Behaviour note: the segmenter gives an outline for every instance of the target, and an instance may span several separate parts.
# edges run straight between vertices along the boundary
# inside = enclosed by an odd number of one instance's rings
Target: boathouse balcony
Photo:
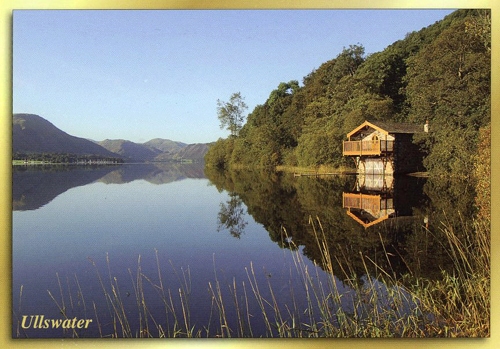
[[[367,141],[343,141],[343,156],[365,156],[374,155],[379,156],[383,154],[392,153],[394,150],[394,141],[390,140],[371,140]]]

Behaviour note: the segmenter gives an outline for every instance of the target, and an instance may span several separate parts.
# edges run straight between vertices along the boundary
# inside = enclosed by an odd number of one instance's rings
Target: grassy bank
[[[334,174],[338,175],[347,174],[356,174],[356,169],[345,167],[335,167],[324,165],[304,167],[299,166],[279,165],[274,168],[272,168],[271,172],[280,172],[291,173],[299,175],[329,175]],[[241,171],[245,170],[249,170],[253,171],[258,170],[262,170],[265,168],[241,164],[231,164],[231,170],[237,170]]]
[[[356,169],[344,167],[334,167],[322,165],[315,167],[309,167],[289,166],[281,165],[276,167],[276,171],[290,173],[297,175],[310,175],[314,176],[323,175],[333,175],[354,174],[356,173]]]

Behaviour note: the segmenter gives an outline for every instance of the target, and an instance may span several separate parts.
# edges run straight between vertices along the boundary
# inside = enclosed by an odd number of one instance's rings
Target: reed
[[[490,333],[490,282],[491,278],[490,259],[490,227],[487,221],[478,220],[471,223],[462,221],[458,232],[450,223],[443,223],[442,231],[446,238],[444,242],[448,244],[448,251],[455,265],[454,273],[442,271],[442,279],[435,281],[422,280],[418,287],[413,287],[413,293],[419,297],[423,307],[436,316],[435,322],[426,324],[427,334],[435,336],[458,337],[488,337]]]
[[[126,308],[118,279],[111,274],[109,256],[106,256],[107,277],[103,278],[96,263],[91,259],[105,302],[105,309],[97,309],[97,301],[91,301],[100,337],[189,337],[331,337],[489,337],[490,299],[490,230],[488,222],[463,222],[459,229],[445,221],[439,233],[456,268],[453,273],[443,271],[441,280],[429,280],[408,275],[398,278],[390,267],[390,261],[386,252],[389,268],[383,268],[367,256],[359,254],[364,267],[363,276],[357,275],[349,265],[346,256],[332,256],[326,242],[326,234],[319,219],[310,219],[312,233],[321,252],[321,260],[316,266],[307,261],[297,245],[285,252],[292,256],[288,286],[289,294],[287,303],[282,303],[269,277],[263,279],[252,263],[246,268],[246,280],[223,282],[218,274],[214,255],[213,281],[207,284],[208,301],[211,306],[207,322],[201,325],[192,322],[191,309],[191,272],[189,268],[180,270],[171,265],[179,285],[176,291],[166,287],[157,249],[155,253],[157,274],[154,278],[143,273],[140,255],[135,272],[128,270],[135,300],[135,310]],[[87,315],[87,306],[76,274],[73,289],[68,278],[65,291],[57,273],[60,300],[48,291],[51,298],[64,317],[70,312],[82,311]],[[146,292],[146,287],[153,288],[158,298],[151,300],[151,292]],[[83,334],[73,331],[69,336],[78,337]],[[292,280],[300,280],[299,286],[292,286]],[[158,304],[163,308],[163,315],[159,317]],[[334,260],[342,269],[334,271]],[[19,304],[20,309],[23,290],[21,285]],[[76,291],[76,299],[70,295]]]

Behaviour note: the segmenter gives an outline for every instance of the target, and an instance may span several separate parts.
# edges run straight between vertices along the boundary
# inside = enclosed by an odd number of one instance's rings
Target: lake
[[[275,334],[277,323],[293,318],[298,332],[301,320],[289,314],[303,314],[307,308],[310,314],[301,315],[309,320],[320,321],[317,305],[309,305],[313,285],[305,286],[304,277],[310,277],[318,286],[334,282],[341,297],[340,306],[354,313],[353,300],[358,292],[346,280],[355,274],[361,287],[379,281],[370,279],[377,268],[355,259],[361,254],[398,276],[411,272],[413,276],[439,277],[440,270],[452,268],[451,262],[436,237],[429,233],[445,219],[454,222],[458,213],[443,214],[451,201],[461,217],[472,215],[473,189],[447,183],[430,183],[424,178],[404,177],[392,178],[368,178],[352,176],[298,177],[288,174],[266,174],[243,171],[227,174],[205,172],[202,164],[132,164],[126,165],[93,167],[75,166],[13,166],[13,316],[12,337],[18,338],[191,336],[214,337],[269,336]],[[333,282],[329,277],[314,231],[323,231],[336,273]],[[391,288],[381,284],[380,289]]]

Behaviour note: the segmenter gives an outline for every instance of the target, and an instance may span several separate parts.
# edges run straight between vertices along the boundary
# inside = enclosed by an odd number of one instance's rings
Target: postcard
[[[17,343],[26,339],[183,338],[369,338],[490,337],[491,130],[491,9],[350,9],[77,10],[18,10],[12,12],[12,337]]]

